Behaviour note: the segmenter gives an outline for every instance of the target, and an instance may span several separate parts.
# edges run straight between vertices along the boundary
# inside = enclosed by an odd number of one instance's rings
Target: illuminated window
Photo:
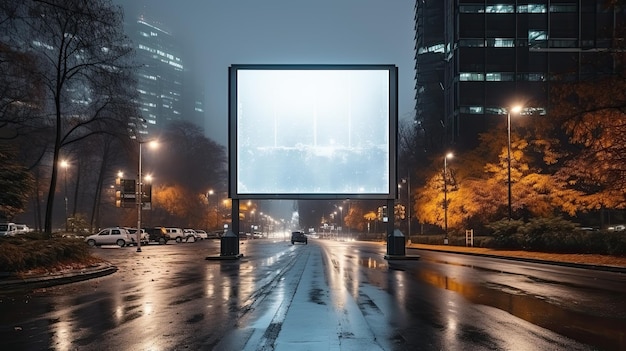
[[[497,4],[493,5],[488,5],[486,8],[485,12],[488,13],[514,13],[514,5],[500,4]]]
[[[429,53],[443,53],[444,51],[444,44],[438,44],[428,47],[421,48],[418,50],[418,54]]]
[[[489,47],[514,47],[515,45],[515,40],[511,38],[490,38],[486,40],[488,48]]]
[[[484,81],[484,75],[483,73],[469,72],[463,72],[461,73],[460,74],[460,81]]]
[[[546,5],[544,4],[529,4],[525,5],[519,5],[518,8],[518,13],[545,13],[547,12]]]
[[[529,46],[534,47],[546,47],[547,45],[547,38],[548,40],[547,32],[544,30],[529,30],[528,33],[528,42]]]
[[[513,73],[503,72],[494,72],[490,73],[486,73],[485,77],[486,77],[485,81],[513,81],[514,79],[514,75]]]
[[[461,106],[459,109],[461,113],[468,114],[483,114],[484,110],[485,109],[481,106]]]

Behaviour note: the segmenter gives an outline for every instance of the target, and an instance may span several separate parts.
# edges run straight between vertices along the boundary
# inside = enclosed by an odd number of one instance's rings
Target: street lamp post
[[[65,230],[67,233],[68,229],[68,206],[67,185],[67,169],[69,166],[68,162],[64,160],[64,161],[61,162],[61,165],[64,169],[64,194],[65,214]]]
[[[341,206],[338,207],[340,211],[340,224],[342,235],[343,237],[343,207]]]
[[[444,158],[444,172],[443,176],[444,184],[444,227],[445,233],[444,244],[448,244],[448,218],[447,214],[448,210],[447,193],[447,159],[453,157],[453,153],[448,153]]]
[[[507,135],[508,139],[507,148],[507,154],[508,176],[508,220],[511,221],[512,217],[512,201],[511,178],[511,112],[518,113],[522,110],[520,106],[513,106],[507,113]]]
[[[410,239],[411,235],[411,191],[410,174],[404,179],[402,179],[402,182],[407,184],[407,198],[408,226],[408,236]]]
[[[139,141],[139,149],[138,172],[138,177],[136,191],[137,217],[137,233],[136,231],[137,252],[142,252],[141,245],[141,231],[142,209],[143,186],[142,173],[142,144],[147,143]],[[150,146],[154,147],[158,144],[154,141],[148,141]]]
[[[210,189],[207,193],[207,205],[208,209],[207,218],[207,230],[209,230],[210,224],[210,206],[211,208],[210,201],[210,196],[214,194],[214,190],[212,189]],[[217,223],[217,218],[216,220],[216,225]],[[217,200],[216,198],[216,202],[217,204]]]

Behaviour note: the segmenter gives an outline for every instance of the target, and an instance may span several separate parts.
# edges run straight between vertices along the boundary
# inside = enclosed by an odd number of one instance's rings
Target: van
[[[15,223],[0,223],[0,236],[14,236],[19,232]]]

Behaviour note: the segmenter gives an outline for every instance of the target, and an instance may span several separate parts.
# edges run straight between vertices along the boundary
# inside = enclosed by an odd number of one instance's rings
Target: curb
[[[542,264],[546,264],[566,267],[575,268],[595,270],[618,273],[626,273],[626,267],[616,266],[599,265],[579,263],[575,263],[555,261],[509,256],[468,252],[449,250],[409,247],[407,245],[407,248],[418,250],[422,250],[434,252],[443,252],[447,253],[468,255],[491,258],[501,259],[525,262]]]
[[[63,273],[29,277],[21,279],[14,277],[0,280],[0,292],[4,293],[42,288],[77,282],[108,275],[114,273],[119,269],[115,266],[111,265],[99,265],[98,267],[88,268],[79,270],[75,270]]]

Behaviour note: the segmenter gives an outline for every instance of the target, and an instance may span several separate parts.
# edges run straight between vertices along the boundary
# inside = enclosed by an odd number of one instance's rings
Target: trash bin
[[[392,233],[388,235],[387,240],[387,254],[390,256],[406,256],[405,245],[405,237],[403,233],[399,229],[395,229]]]
[[[237,256],[239,253],[239,240],[238,236],[233,233],[232,230],[228,230],[220,239],[221,243],[221,251],[220,256]]]

